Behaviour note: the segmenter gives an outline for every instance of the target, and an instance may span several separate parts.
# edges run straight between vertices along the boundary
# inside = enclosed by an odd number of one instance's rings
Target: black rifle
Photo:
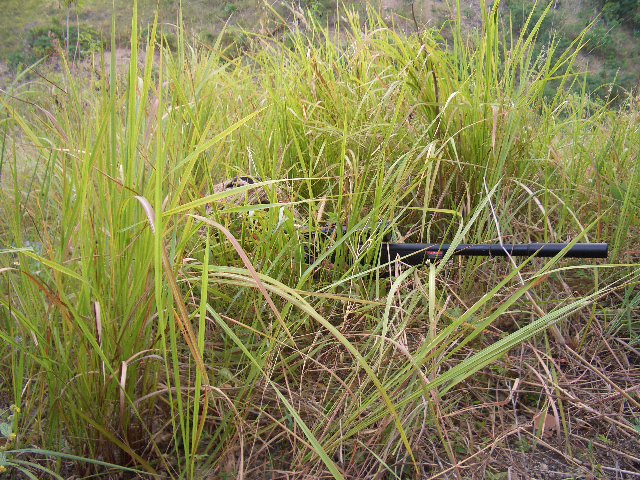
[[[529,244],[459,244],[454,249],[453,255],[466,256],[511,257],[554,257],[567,247],[569,243],[531,243]],[[450,244],[396,243],[383,242],[381,248],[380,263],[384,264],[394,260],[399,259],[406,264],[413,266],[423,265],[427,261],[435,261],[443,258],[451,248]],[[608,258],[608,243],[576,243],[565,253],[564,258]],[[334,235],[336,231],[336,225],[321,227],[318,233],[326,237]],[[342,227],[343,234],[347,234],[347,227]],[[312,233],[309,239],[313,241],[316,235]],[[307,254],[312,253],[307,250]]]
[[[510,256],[525,257],[535,256],[540,257],[554,257],[569,245],[565,243],[532,243],[530,244],[483,244],[479,245],[459,244],[454,249],[453,255],[468,256],[508,257]],[[382,265],[398,258],[405,263],[414,266],[423,264],[427,261],[442,259],[451,247],[449,244],[423,244],[401,243],[382,243],[381,260]],[[608,243],[576,243],[565,253],[564,258],[608,258]]]

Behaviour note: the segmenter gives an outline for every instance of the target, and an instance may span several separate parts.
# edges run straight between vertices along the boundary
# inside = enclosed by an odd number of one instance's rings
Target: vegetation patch
[[[341,11],[341,29],[332,29],[318,12],[290,11],[297,23],[283,17],[265,35],[237,31],[195,44],[179,21],[171,45],[158,24],[147,25],[134,8],[126,67],[118,69],[116,48],[79,75],[70,61],[28,83],[11,85],[0,97],[0,424],[0,465],[9,477],[212,478],[506,478],[539,472],[552,478],[622,476],[638,470],[640,401],[638,395],[639,254],[633,240],[639,234],[640,176],[640,104],[636,95],[619,96],[617,105],[587,93],[578,63],[588,33],[583,31],[568,46],[550,36],[538,47],[551,8],[527,16],[518,30],[504,30],[496,6],[482,9],[478,33],[469,37],[458,22],[406,35],[389,27],[375,9]],[[609,260],[459,258],[411,267],[399,261],[380,263],[380,245],[386,239],[420,243],[609,242]]]
[[[10,54],[8,61],[10,67],[15,71],[19,71],[39,61],[52,59],[65,54],[71,59],[81,60],[92,54],[102,51],[105,47],[105,43],[100,33],[90,27],[83,25],[75,25],[69,30],[68,35],[62,25],[56,22],[46,26],[34,27],[27,32],[23,49]]]

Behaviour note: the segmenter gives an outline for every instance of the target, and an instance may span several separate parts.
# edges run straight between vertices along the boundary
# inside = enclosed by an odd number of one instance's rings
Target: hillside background
[[[637,88],[640,81],[640,0],[556,0],[540,31],[539,50],[554,39],[560,42],[560,50],[569,45],[590,22],[595,22],[587,36],[588,45],[579,58],[581,71],[588,72],[585,89],[603,98]],[[111,24],[111,1],[89,0],[3,0],[0,26],[0,85],[6,85],[24,68],[43,57],[54,56],[54,44],[57,39],[77,57],[98,51],[109,43]],[[305,9],[335,29],[337,3],[332,0],[298,0],[294,2],[242,0],[184,0],[183,5],[184,22],[195,43],[214,44],[223,30],[222,42],[230,47],[230,52],[239,51],[248,41],[247,31],[271,35],[283,21],[296,22],[295,9]],[[371,3],[382,12],[385,19],[399,29],[410,30],[415,28],[414,16],[420,28],[438,28],[457,14],[456,2],[445,0],[378,0]],[[521,28],[536,3],[531,0],[504,0],[501,6],[501,19],[516,32]],[[118,47],[126,49],[129,41],[132,0],[115,0]],[[161,23],[170,44],[175,30],[179,0],[159,0]],[[481,14],[479,0],[461,0],[459,14],[470,35],[480,26]],[[156,0],[138,0],[142,33],[145,25],[152,21],[156,8]],[[345,6],[364,10],[367,2],[346,0]],[[533,20],[537,20],[547,3],[539,2]],[[67,28],[70,45],[66,46]]]

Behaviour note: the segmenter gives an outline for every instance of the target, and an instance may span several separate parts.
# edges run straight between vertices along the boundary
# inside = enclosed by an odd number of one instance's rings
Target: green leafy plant
[[[237,10],[237,6],[235,3],[227,2],[224,5],[222,10],[225,17],[228,17],[234,14]]]
[[[61,54],[67,41],[64,28],[58,23],[54,22],[48,25],[34,27],[27,32],[23,49],[18,52],[14,52],[9,59],[10,66],[15,70],[21,65],[26,66],[43,59],[50,59]],[[101,51],[104,47],[104,42],[100,33],[88,26],[78,26],[77,29],[70,30],[69,45],[69,55],[73,58],[83,58],[88,55]]]

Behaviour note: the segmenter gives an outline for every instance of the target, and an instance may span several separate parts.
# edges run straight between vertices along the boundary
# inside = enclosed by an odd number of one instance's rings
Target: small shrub
[[[99,52],[105,47],[105,43],[103,38],[101,34],[95,30],[90,28],[86,28],[80,31],[79,44],[79,54],[83,57],[95,53]]]
[[[321,19],[326,19],[335,6],[335,2],[332,0],[306,0],[301,2],[301,6],[304,10],[308,10],[312,16]]]
[[[237,11],[237,7],[235,4],[227,2],[223,7],[223,16],[228,17],[232,15]]]
[[[34,27],[27,32],[22,50],[15,51],[9,55],[8,63],[11,69],[15,71],[26,65],[34,63],[40,59],[57,56],[64,51],[67,44],[69,49],[68,54],[70,58],[82,58],[92,53],[100,51],[105,45],[102,34],[90,27],[83,25],[70,27],[68,43],[66,37],[66,30],[56,21],[49,24]]]
[[[46,26],[33,27],[27,34],[25,44],[25,48],[30,55],[37,59],[49,56],[55,55],[60,43],[64,44],[64,32],[62,28],[59,24],[54,23]]]
[[[602,56],[609,57],[616,54],[615,42],[614,41],[610,34],[610,28],[600,24],[595,26],[587,32],[585,39],[587,42],[587,50],[591,52]]]
[[[24,52],[25,51],[15,51],[10,53],[7,60],[7,63],[10,70],[16,72],[22,70],[29,62],[29,60]]]

